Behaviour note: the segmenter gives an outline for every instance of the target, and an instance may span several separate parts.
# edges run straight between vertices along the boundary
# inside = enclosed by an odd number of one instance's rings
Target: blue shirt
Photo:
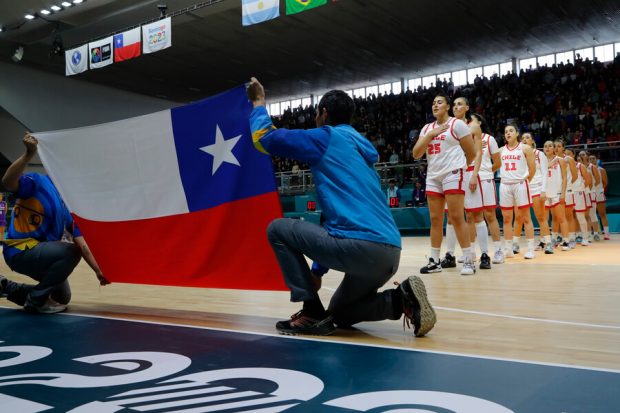
[[[3,252],[5,260],[23,251],[34,247],[40,242],[61,240],[65,229],[74,236],[82,236],[79,230],[75,225],[73,219],[63,202],[56,188],[48,176],[35,173],[28,173],[20,176],[18,189],[15,195],[17,199],[13,211]]]
[[[250,123],[253,140],[257,149],[270,154],[299,160],[309,165],[315,182],[318,200],[325,218],[324,227],[332,237],[358,239],[388,244],[401,248],[401,238],[380,186],[380,180],[374,166],[378,159],[378,154],[372,144],[352,127],[346,124],[303,130],[275,129],[266,109],[262,106],[254,108],[250,116]]]

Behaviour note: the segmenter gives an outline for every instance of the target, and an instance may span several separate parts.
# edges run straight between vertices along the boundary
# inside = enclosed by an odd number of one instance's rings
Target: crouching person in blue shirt
[[[337,90],[326,93],[319,102],[315,129],[301,130],[275,129],[266,109],[264,87],[253,77],[247,92],[254,107],[249,120],[256,148],[267,154],[298,160],[310,165],[316,187],[318,202],[325,220],[322,226],[295,219],[276,219],[268,227],[268,237],[291,293],[291,301],[304,303],[302,309],[288,320],[277,322],[276,329],[282,334],[330,335],[335,331],[334,323],[343,328],[363,321],[396,320],[405,315],[408,324],[412,322],[415,336],[422,336],[432,329],[436,320],[435,313],[427,298],[424,284],[419,277],[411,276],[396,288],[377,292],[398,270],[401,250],[401,238],[385,199],[374,165],[378,159],[378,154],[372,144],[350,125],[355,103],[345,92]],[[316,280],[312,274],[304,255],[327,268],[344,272],[345,276],[326,309],[318,296]]]

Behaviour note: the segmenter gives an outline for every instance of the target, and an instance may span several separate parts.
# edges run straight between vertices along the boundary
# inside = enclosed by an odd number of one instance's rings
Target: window
[[[521,70],[525,70],[536,69],[536,58],[529,58],[525,59],[521,59],[519,63],[519,67]]]
[[[449,82],[451,77],[451,73],[449,72],[441,74],[439,74],[437,76],[437,80],[440,81],[444,81]]]
[[[392,92],[395,94],[400,94],[402,91],[402,85],[400,81],[396,82],[393,82],[392,85]]]
[[[422,78],[422,86],[425,88],[429,88],[431,87],[435,84],[436,80],[436,76],[434,75],[430,76],[426,76]]]
[[[556,62],[558,63],[562,63],[566,64],[568,62],[572,64],[573,62],[574,64],[574,52],[572,51],[566,51],[568,52],[557,53],[556,56]]]
[[[302,101],[302,105],[304,108],[312,105],[311,98],[309,97],[307,98],[303,98]]]
[[[604,62],[613,61],[614,57],[613,47],[613,43],[608,45],[600,46],[595,47],[594,52],[595,56],[600,62]]]
[[[318,104],[322,98],[323,95],[316,95],[314,99],[314,104],[318,105]]]
[[[475,67],[477,68],[469,69],[467,70],[467,74],[468,82],[472,84],[473,84],[474,81],[477,75],[481,77],[483,74],[483,68],[481,67]]]
[[[364,88],[358,88],[353,91],[354,96],[358,98],[366,98],[366,89]]]
[[[417,88],[421,86],[422,84],[422,79],[420,78],[417,78],[413,79],[409,79],[408,81],[408,85],[409,89],[413,92],[417,90]]]
[[[540,56],[537,58],[538,64],[541,67],[545,66],[550,67],[552,67],[555,63],[555,55],[553,54],[552,54],[544,56]]]
[[[513,69],[512,62],[506,62],[500,64],[499,71],[500,76],[504,76],[512,72],[512,67]]]
[[[347,93],[351,98],[355,97],[353,96],[353,92],[352,90],[348,90],[344,92]]]
[[[280,107],[280,103],[273,103],[275,104],[270,104],[269,108],[271,109],[269,111],[271,116],[277,116],[281,115]]]
[[[484,66],[483,69],[483,74],[485,77],[490,78],[497,74],[498,76],[499,72],[499,65],[497,64],[493,65]]]
[[[374,94],[376,97],[378,93],[378,86],[370,86],[366,88],[366,95],[368,96],[372,94]]]
[[[281,112],[284,113],[288,108],[289,110],[291,106],[291,102],[289,101],[285,101],[280,103],[281,108]]]
[[[390,83],[386,83],[386,84],[379,85],[379,93],[383,95],[383,94],[388,93],[388,95],[391,91],[391,85]]]
[[[594,57],[593,52],[593,48],[589,47],[591,48],[586,48],[578,50],[575,50],[575,57],[577,57],[577,55],[580,55],[581,59],[585,61],[586,59],[593,60]]]
[[[615,53],[614,57],[615,56],[620,53],[620,43],[616,43],[615,46]]]
[[[298,108],[301,104],[301,99],[296,99],[292,101],[292,108],[294,109]]]
[[[460,70],[462,71],[453,72],[452,75],[453,82],[455,86],[459,86],[466,85],[467,83],[467,71],[465,70]]]

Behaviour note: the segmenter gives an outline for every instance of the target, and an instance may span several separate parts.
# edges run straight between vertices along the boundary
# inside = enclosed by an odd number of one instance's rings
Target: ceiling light
[[[35,19],[35,16],[31,14],[26,14],[24,17],[29,20]]]
[[[73,0],[74,5],[75,4],[79,4],[83,2],[83,0]]]
[[[61,3],[63,7],[67,8],[72,6],[73,5],[69,2],[65,1]]]
[[[50,11],[46,9],[43,9],[39,12],[44,15],[48,15],[52,13]]]
[[[62,10],[62,8],[56,5],[52,5],[54,6],[51,6],[51,9],[56,12]]]
[[[0,33],[3,32],[3,27],[0,27]]]

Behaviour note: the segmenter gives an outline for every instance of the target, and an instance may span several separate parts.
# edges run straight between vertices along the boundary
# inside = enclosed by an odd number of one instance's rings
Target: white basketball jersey
[[[562,188],[562,180],[561,167],[559,161],[560,157],[559,159],[556,155],[549,163],[548,171],[547,192],[548,196],[554,196],[560,193]]]
[[[479,176],[481,180],[493,179],[494,177],[492,169],[492,155],[498,153],[499,149],[496,141],[494,137],[483,132],[482,137],[482,158],[481,165],[479,171]]]
[[[542,152],[537,149],[534,149],[534,157],[536,169],[535,175],[530,183],[532,186],[537,185],[542,185],[542,176],[543,178],[541,167],[541,161],[540,157],[545,156]]]
[[[577,178],[575,182],[573,184],[573,191],[576,192],[581,192],[585,191],[585,182],[581,169],[581,163],[577,162],[576,164],[577,172]]]
[[[586,186],[586,190],[588,193],[593,192],[596,190],[595,183],[594,175],[592,170],[593,165],[592,164],[588,164],[587,167],[587,171],[590,177],[591,187],[591,188]]]
[[[527,160],[524,154],[522,144],[520,142],[514,149],[509,149],[507,144],[502,148],[501,155],[502,164],[501,171],[501,179],[502,183],[516,183],[521,182],[527,179],[529,175]]]
[[[464,122],[455,118],[450,117],[447,122],[448,126],[447,130],[433,139],[428,145],[426,154],[427,158],[427,178],[432,179],[443,176],[453,171],[461,169],[466,167],[466,158],[459,141],[461,138],[470,134],[470,130]],[[436,122],[426,124],[422,131],[422,136],[424,136],[430,131],[438,126]]]
[[[564,156],[563,158],[566,164],[567,185],[566,188],[567,191],[572,191],[574,186],[572,182],[572,173],[571,171],[569,159],[573,159],[572,158],[568,156]]]
[[[603,180],[603,174],[604,168],[600,167],[598,167],[600,176],[599,183],[596,187],[596,192],[599,193],[604,193]]]

